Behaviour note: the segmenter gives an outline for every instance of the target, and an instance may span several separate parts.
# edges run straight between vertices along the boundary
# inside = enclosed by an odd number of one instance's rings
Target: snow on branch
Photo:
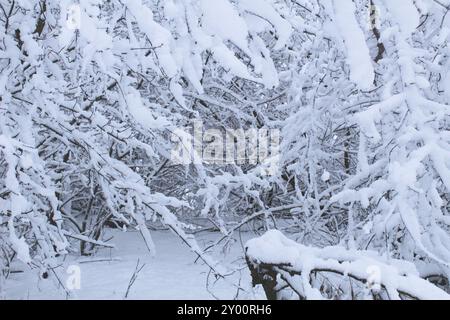
[[[426,280],[422,279],[414,265],[410,262],[392,259],[388,260],[379,256],[375,251],[350,250],[337,246],[318,248],[305,246],[287,238],[280,232],[276,230],[270,230],[261,237],[249,240],[246,244],[246,254],[254,280],[254,284],[261,282],[265,285],[266,293],[284,287],[279,282],[285,282],[303,299],[322,299],[324,294],[314,283],[313,278],[319,273],[325,273],[338,274],[345,278],[349,277],[353,279],[371,286],[368,291],[376,291],[385,292],[388,299],[412,298],[417,299],[439,299],[446,300],[450,299],[450,295]],[[271,297],[281,297],[279,293],[271,293]],[[272,276],[271,283],[266,278]],[[338,285],[340,282],[334,279]]]
[[[372,87],[375,75],[368,47],[367,46],[364,34],[359,25],[355,15],[356,8],[353,0],[333,0],[334,10],[334,18],[347,51],[347,62],[350,68],[350,79],[362,89],[368,89]]]

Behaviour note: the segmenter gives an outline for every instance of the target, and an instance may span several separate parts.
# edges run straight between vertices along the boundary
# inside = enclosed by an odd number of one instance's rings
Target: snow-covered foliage
[[[69,253],[94,254],[97,248],[114,246],[103,235],[105,227],[135,228],[140,231],[151,254],[157,253],[150,230],[161,223],[174,231],[220,278],[233,271],[225,270],[206,254],[208,250],[231,239],[233,233],[247,224],[259,229],[279,229],[295,237],[314,261],[323,259],[321,247],[339,246],[343,255],[351,256],[353,273],[357,278],[368,259],[391,273],[392,279],[404,276],[402,269],[392,270],[391,259],[409,267],[417,284],[432,288],[423,278],[450,276],[450,58],[450,0],[126,0],[0,0],[0,287],[15,258],[44,273],[55,268],[60,257]],[[274,168],[262,163],[216,165],[198,161],[186,164],[175,163],[170,155],[177,142],[193,139],[189,129],[196,120],[207,128],[245,130],[279,130],[281,140]],[[208,228],[224,235],[210,247],[202,248],[191,234],[197,219],[208,220]],[[388,287],[395,298],[400,286]],[[423,297],[438,291],[431,288]]]

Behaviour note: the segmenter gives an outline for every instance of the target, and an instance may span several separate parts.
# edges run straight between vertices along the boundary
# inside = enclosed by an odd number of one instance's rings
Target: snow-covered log
[[[286,289],[290,289],[301,299],[344,298],[348,287],[350,293],[349,297],[356,297],[360,295],[358,288],[367,298],[384,299],[433,299],[446,300],[450,299],[450,295],[430,282],[422,278],[416,268],[412,263],[405,261],[380,257],[376,252],[361,250],[348,250],[339,246],[320,248],[305,246],[287,238],[280,232],[276,230],[270,230],[261,237],[249,240],[246,244],[246,256],[253,280],[253,285],[262,284],[268,299],[284,299]],[[352,282],[360,282],[359,286]]]

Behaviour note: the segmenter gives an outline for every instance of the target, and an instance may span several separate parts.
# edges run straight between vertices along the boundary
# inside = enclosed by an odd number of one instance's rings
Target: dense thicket
[[[155,252],[150,229],[161,223],[177,233],[219,275],[222,271],[188,233],[201,217],[226,237],[246,223],[265,229],[279,228],[308,246],[340,245],[352,250],[373,250],[383,257],[412,261],[425,279],[432,276],[448,277],[450,258],[449,217],[450,185],[450,21],[448,0],[235,0],[80,0],[0,0],[0,277],[7,275],[11,261],[16,258],[43,271],[56,265],[59,256],[72,252],[91,254],[102,245],[105,226],[138,227],[151,253]],[[266,162],[218,165],[197,161],[185,165],[172,161],[173,146],[191,137],[189,129],[196,120],[206,127],[222,129],[279,129],[282,142],[268,175]]]

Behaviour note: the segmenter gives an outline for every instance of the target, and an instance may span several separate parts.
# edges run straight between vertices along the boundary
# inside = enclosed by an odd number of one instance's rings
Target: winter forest
[[[381,300],[450,299],[450,0],[0,0],[0,299],[277,299]]]

